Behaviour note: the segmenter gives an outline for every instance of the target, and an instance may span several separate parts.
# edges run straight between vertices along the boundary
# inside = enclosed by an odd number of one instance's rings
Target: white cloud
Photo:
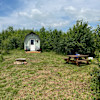
[[[72,7],[73,6],[71,6],[63,8],[65,13],[66,13],[66,16],[69,16],[71,20],[75,20],[76,19],[77,20],[82,19],[86,21],[89,21],[90,23],[95,22],[100,19],[100,10],[91,9],[87,8],[80,8],[80,9]]]
[[[72,7],[74,6],[71,6],[63,8],[66,10],[64,11],[71,11],[69,12],[73,11],[76,11],[76,8]]]
[[[19,0],[24,3],[23,4],[23,5],[16,10],[16,9],[8,16],[4,17],[0,17],[0,22],[1,28],[0,28],[1,30],[3,26],[4,28],[10,25],[12,25],[18,28],[23,27],[28,28],[32,28],[34,27],[36,29],[42,27],[40,26],[55,28],[62,29],[62,31],[64,27],[70,27],[71,23],[74,21],[79,20],[77,19],[82,19],[86,21],[89,21],[89,23],[93,24],[95,23],[96,25],[96,21],[100,20],[100,5],[99,7],[100,1],[98,0],[79,0],[48,0],[50,1],[44,0]]]

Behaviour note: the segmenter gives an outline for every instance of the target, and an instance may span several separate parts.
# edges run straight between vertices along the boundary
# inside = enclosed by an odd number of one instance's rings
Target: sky
[[[65,32],[75,24],[77,20],[82,20],[85,22],[87,22],[88,20],[89,26],[90,26],[94,28],[98,25],[100,24],[100,0],[0,0],[0,31],[1,31],[8,28],[9,26],[13,26],[15,30],[16,29],[24,29],[22,28],[28,29],[32,29],[37,30],[44,26],[46,29],[51,28],[51,29],[55,29],[55,28],[59,30],[65,31]]]

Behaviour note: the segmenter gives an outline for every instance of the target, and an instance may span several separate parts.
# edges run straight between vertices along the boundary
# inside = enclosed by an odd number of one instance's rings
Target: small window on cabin
[[[38,42],[38,40],[36,39],[37,44]]]
[[[31,40],[31,45],[34,45],[34,40]]]

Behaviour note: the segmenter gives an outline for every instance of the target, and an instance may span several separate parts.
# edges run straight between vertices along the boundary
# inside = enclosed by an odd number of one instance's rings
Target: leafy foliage
[[[98,62],[97,65],[98,63],[98,67],[94,67],[93,72],[92,70],[91,76],[93,76],[91,80],[91,90],[94,92],[92,93],[96,95],[96,98],[93,99],[99,100],[100,98],[100,55],[99,50],[96,50],[95,52],[96,58]]]
[[[100,69],[95,67],[93,70],[93,72],[91,74],[93,77],[91,81],[91,90],[93,91],[93,95],[94,94],[98,97],[95,99],[99,100],[100,98]]]
[[[88,27],[88,23],[80,21],[77,21],[76,25],[74,25],[72,29],[71,27],[67,33],[67,40],[68,44],[67,47],[69,50],[67,51],[73,53],[77,52],[81,54],[87,54],[91,55],[94,54],[95,49],[94,44],[94,39],[93,34],[91,30],[91,27]]]
[[[96,29],[94,31],[95,43],[96,50],[97,48],[100,52],[100,26],[98,25]]]
[[[9,51],[7,50],[17,49],[18,48],[23,49],[24,45],[23,47],[24,43],[24,40],[25,36],[32,30],[24,30],[26,29],[20,30],[21,29],[17,30],[13,30],[13,27],[9,26],[11,27],[8,27],[5,31],[4,29],[0,35],[0,49],[2,50]]]
[[[98,48],[100,47],[100,43],[97,42],[100,40],[100,27],[98,26],[96,30],[93,32],[91,29],[91,27],[88,27],[88,23],[86,22],[81,21],[77,21],[75,25],[71,28],[68,30],[67,34],[61,31],[56,30],[58,29],[50,30],[52,29],[47,30],[43,27],[39,30],[35,30],[34,33],[38,34],[41,40],[41,47],[42,51],[55,51],[56,53],[71,54],[75,54],[75,52],[77,52],[81,54],[86,54],[93,55],[95,50],[98,46]],[[12,49],[18,49],[16,48],[23,49],[24,47],[24,39],[26,35],[33,31],[31,28],[30,30],[22,29],[14,30],[12,26],[9,26],[5,31],[4,29],[0,35],[0,49],[3,50],[8,51]],[[99,39],[96,39],[97,38]]]
[[[0,62],[3,62],[4,59],[2,54],[0,54]]]

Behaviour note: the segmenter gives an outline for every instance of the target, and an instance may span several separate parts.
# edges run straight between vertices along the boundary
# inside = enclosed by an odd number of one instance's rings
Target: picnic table
[[[88,65],[89,63],[88,59],[87,59],[89,55],[67,55],[68,58],[63,59],[68,63],[71,62],[76,63],[76,65],[79,65],[80,62],[86,62]],[[73,59],[72,60],[72,58],[73,58]]]

